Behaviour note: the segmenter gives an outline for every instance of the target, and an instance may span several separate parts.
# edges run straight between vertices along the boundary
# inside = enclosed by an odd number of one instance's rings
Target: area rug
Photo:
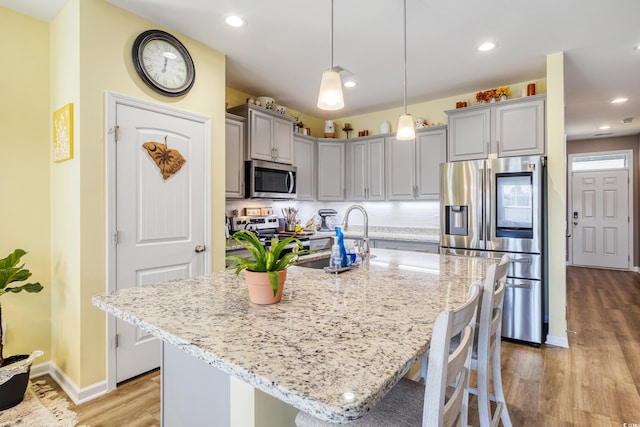
[[[62,396],[42,379],[41,381],[30,382],[26,393],[23,402],[11,408],[0,412],[0,427],[25,426],[52,427],[69,427],[76,426],[77,422],[77,417],[76,413],[68,409],[69,401]]]

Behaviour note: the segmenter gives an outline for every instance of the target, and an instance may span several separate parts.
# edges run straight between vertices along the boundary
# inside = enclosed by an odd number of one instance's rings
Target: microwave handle
[[[285,185],[288,180],[289,182],[288,188],[288,192],[289,194],[293,193],[294,185],[294,176],[293,172],[289,171],[287,175],[287,178],[285,178]]]

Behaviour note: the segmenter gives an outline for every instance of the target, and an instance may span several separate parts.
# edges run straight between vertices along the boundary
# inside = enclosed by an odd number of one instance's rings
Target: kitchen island
[[[464,301],[471,283],[482,278],[489,261],[484,259],[377,249],[372,249],[374,258],[364,265],[339,275],[328,274],[321,270],[299,267],[290,267],[281,303],[268,306],[250,304],[242,273],[239,278],[229,271],[178,281],[132,288],[93,297],[93,304],[163,340],[163,380],[180,389],[176,393],[163,384],[162,409],[164,425],[172,425],[168,419],[179,420],[185,425],[186,412],[196,417],[216,416],[216,425],[243,426],[283,425],[282,421],[272,424],[254,421],[270,418],[259,414],[265,407],[246,400],[238,390],[244,387],[255,388],[291,406],[332,422],[346,422],[363,416],[374,406],[427,350],[434,321],[440,311],[457,306]],[[247,411],[254,413],[253,421],[247,419]]]

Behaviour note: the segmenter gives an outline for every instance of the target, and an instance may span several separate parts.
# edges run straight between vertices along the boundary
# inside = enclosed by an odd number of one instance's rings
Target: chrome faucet
[[[360,205],[350,205],[346,211],[342,225],[343,230],[346,231],[348,230],[348,226],[349,216],[352,210],[359,210],[362,214],[364,218],[364,224],[363,241],[361,249],[361,255],[364,260],[368,260],[370,257],[370,252],[368,230],[368,215],[365,209]]]

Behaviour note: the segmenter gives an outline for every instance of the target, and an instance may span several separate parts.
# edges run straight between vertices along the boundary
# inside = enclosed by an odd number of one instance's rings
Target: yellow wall
[[[48,77],[49,47],[48,24],[0,7],[0,37],[2,44],[0,90],[2,97],[0,104],[0,145],[3,161],[0,170],[0,184],[2,188],[2,199],[0,211],[0,257],[4,257],[16,248],[21,248],[29,252],[22,260],[33,274],[29,281],[39,281],[45,289],[37,294],[22,293],[5,295],[2,299],[3,320],[8,326],[4,355],[29,353],[37,349],[44,350],[44,356],[36,360],[36,364],[49,361],[51,344],[50,327],[52,283],[50,277],[49,247],[50,243],[49,134],[49,81]]]
[[[321,119],[287,108],[285,114],[292,117],[297,117],[303,124],[303,128],[310,128],[311,136],[318,137],[322,137],[324,129],[324,121]],[[226,102],[229,108],[246,103],[248,98],[257,98],[257,96],[253,95],[228,87],[226,89]]]
[[[53,362],[74,381],[80,378],[80,363],[79,359],[80,339],[80,263],[81,255],[79,222],[80,218],[80,163],[82,155],[82,145],[78,137],[79,122],[82,116],[79,101],[79,8],[77,3],[70,2],[50,25],[51,49],[50,67],[51,79],[50,111],[54,111],[68,103],[74,103],[74,159],[51,165],[51,220],[52,224],[51,239],[52,282],[53,286],[52,303],[52,354]],[[95,355],[99,360],[105,356],[99,353]],[[103,328],[96,331],[98,335],[103,333]]]
[[[76,151],[74,160],[56,165],[52,168],[52,189],[57,198],[52,203],[52,219],[56,223],[52,247],[54,279],[60,286],[53,300],[57,311],[53,317],[54,361],[78,387],[82,388],[106,379],[106,358],[105,313],[91,306],[91,296],[107,290],[106,263],[106,219],[105,95],[107,91],[163,104],[211,117],[212,223],[211,233],[213,270],[224,269],[224,239],[221,228],[214,225],[224,223],[224,132],[225,60],[223,55],[197,42],[179,34],[175,34],[190,51],[196,65],[196,81],[188,96],[169,98],[155,93],[139,79],[131,62],[131,47],[136,36],[144,30],[161,27],[101,0],[71,0],[51,23],[52,45],[52,108],[74,101],[76,120]]]
[[[565,156],[564,97],[564,53],[556,53],[547,56],[547,80],[548,88],[546,109],[547,119],[547,153],[548,161],[547,168],[548,190],[547,194],[548,212],[548,257],[549,279],[549,336],[566,339],[566,271],[565,262],[566,232],[565,221],[566,205]]]
[[[359,130],[368,130],[370,135],[379,134],[380,125],[384,120],[390,123],[392,132],[397,131],[397,123],[399,115],[403,112],[403,106],[397,108],[379,111],[374,113],[342,117],[338,118],[334,120],[337,133],[336,138],[346,138],[346,134],[341,130],[344,126],[344,123],[349,123],[354,130],[349,137],[357,137]],[[415,120],[420,117],[427,120],[430,125],[447,124],[447,116],[445,111],[455,109],[456,103],[466,101],[470,105],[477,105],[475,98],[476,92],[462,94],[451,97],[415,104],[408,105],[407,112],[412,115]],[[546,80],[544,79],[533,80],[528,82],[505,84],[511,88],[511,98],[519,98],[522,93],[522,88],[526,88],[527,84],[532,82],[536,84],[536,93],[541,94],[546,92]],[[486,90],[491,88],[485,88],[480,90]]]

